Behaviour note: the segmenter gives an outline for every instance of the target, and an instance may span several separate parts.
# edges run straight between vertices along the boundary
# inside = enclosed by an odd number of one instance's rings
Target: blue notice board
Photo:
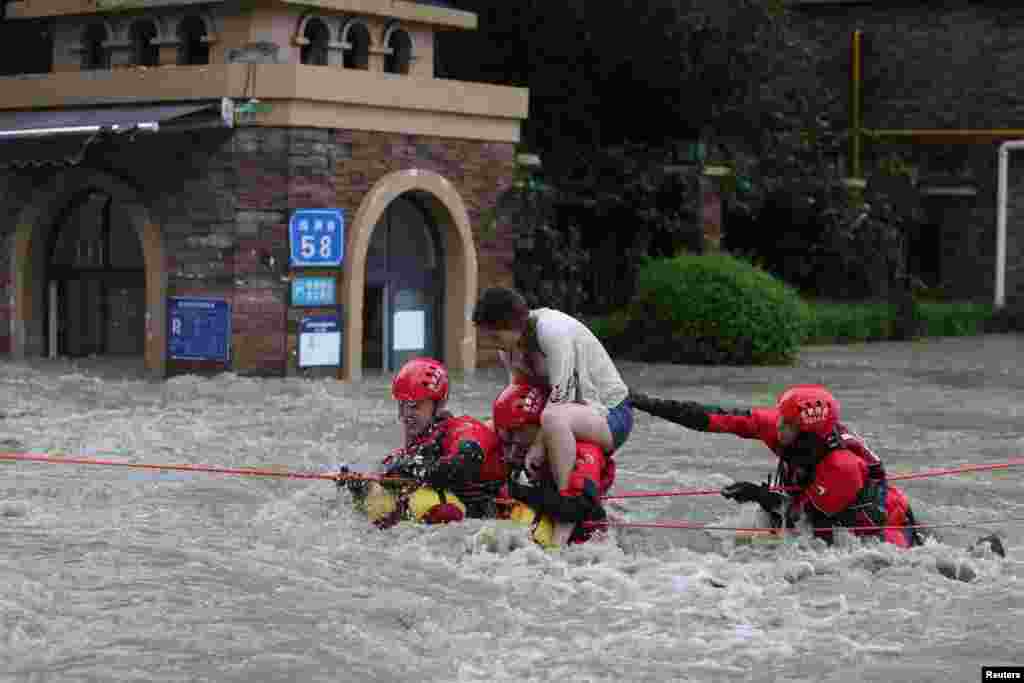
[[[295,209],[289,223],[290,265],[294,267],[312,267],[339,266],[343,261],[344,238],[344,213],[338,209]]]
[[[304,307],[319,307],[336,305],[336,283],[334,277],[295,277],[291,284],[291,298],[293,306]]]
[[[230,354],[231,328],[231,313],[230,306],[225,300],[200,298],[170,297],[168,304],[168,357],[172,359],[191,360],[209,360],[227,362]]]

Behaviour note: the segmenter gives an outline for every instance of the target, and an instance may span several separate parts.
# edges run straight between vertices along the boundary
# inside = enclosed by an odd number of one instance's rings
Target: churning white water
[[[20,462],[0,464],[0,681],[718,681],[978,681],[981,665],[1023,664],[1020,633],[1024,630],[1024,522],[983,523],[1024,514],[1023,469],[906,482],[905,487],[922,522],[979,522],[980,527],[940,529],[943,542],[908,551],[850,542],[828,549],[804,540],[772,545],[736,546],[732,533],[661,529],[615,529],[607,540],[549,553],[527,543],[524,531],[481,520],[443,527],[403,526],[381,533],[355,514],[330,482]],[[320,381],[185,376],[154,384],[68,364],[0,364],[0,449],[138,461],[325,470],[341,461],[370,466],[399,440],[387,377],[354,384]],[[765,405],[789,382],[824,381],[843,403],[845,421],[866,436],[894,473],[1024,458],[1024,349],[1019,336],[809,349],[789,368],[708,368],[622,364],[626,382],[652,394],[716,403]],[[762,445],[727,435],[698,434],[638,412],[636,430],[619,456],[617,491],[720,487],[734,480],[768,478],[775,459]],[[737,506],[717,496],[622,500],[614,512],[633,521],[667,519],[744,524],[757,522],[753,506]],[[499,373],[487,370],[453,385],[452,410],[483,416],[503,383]],[[965,549],[974,538],[999,531],[1007,546],[1007,559]]]

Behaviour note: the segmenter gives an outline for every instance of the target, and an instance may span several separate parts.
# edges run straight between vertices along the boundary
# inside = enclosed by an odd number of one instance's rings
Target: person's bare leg
[[[606,419],[591,407],[581,404],[555,404],[547,407],[541,415],[542,435],[545,445],[548,459],[560,491],[568,487],[570,476],[575,465],[577,439],[594,443],[607,452],[613,448],[613,438]],[[574,524],[557,522],[554,531],[554,542],[560,546],[566,545],[572,532]]]

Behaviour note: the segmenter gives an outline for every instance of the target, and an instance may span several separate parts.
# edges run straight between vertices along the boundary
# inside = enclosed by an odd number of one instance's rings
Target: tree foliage
[[[828,80],[820,46],[804,33],[782,0],[620,0],[612,3],[589,0],[532,0],[510,3],[499,0],[453,0],[454,6],[479,14],[479,31],[444,35],[438,51],[442,76],[529,87],[531,116],[524,126],[524,147],[541,155],[550,194],[536,201],[550,203],[544,221],[521,224],[517,259],[529,262],[516,277],[528,289],[537,277],[563,277],[567,282],[537,287],[539,300],[564,292],[562,304],[588,310],[612,308],[635,290],[636,262],[641,255],[671,255],[682,246],[698,250],[696,165],[678,181],[676,202],[664,200],[669,183],[660,169],[685,161],[690,142],[708,141],[710,161],[729,164],[735,172],[725,184],[729,220],[725,246],[741,251],[804,291],[833,298],[884,297],[900,291],[899,282],[906,279],[905,227],[913,220],[913,193],[875,187],[852,195],[841,183],[846,171],[837,164],[846,141],[843,84]],[[602,295],[600,284],[609,283],[619,297]],[[521,192],[507,198],[506,204],[527,196]],[[602,273],[588,283],[586,273]]]
[[[804,118],[827,93],[818,87],[809,48],[792,28],[782,0],[620,0],[612,3],[583,0],[532,0],[510,3],[499,0],[454,0],[454,6],[479,14],[479,31],[443,34],[439,49],[439,72],[448,77],[530,87],[531,113],[523,132],[528,147],[543,154],[546,167],[557,178],[583,174],[596,150],[631,142],[663,150],[700,136],[717,140],[741,139],[759,153],[773,142],[773,134],[793,129],[795,119]]]

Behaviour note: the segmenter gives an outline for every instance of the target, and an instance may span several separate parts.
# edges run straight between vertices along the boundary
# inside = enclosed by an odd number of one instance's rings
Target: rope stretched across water
[[[1000,470],[1024,466],[1024,459],[1015,459],[1003,463],[983,465],[967,465],[908,474],[887,476],[887,481],[900,481],[984,471]],[[721,489],[690,489],[684,490],[625,492],[603,496],[604,500],[615,499],[660,497],[671,497],[713,495],[721,494]],[[802,489],[797,486],[771,487],[771,491],[798,491]]]
[[[253,468],[237,468],[197,464],[171,464],[137,463],[97,458],[56,456],[18,452],[0,452],[0,461],[26,461],[52,464],[112,466],[163,471],[184,471],[234,475],[334,481],[360,480],[387,483],[416,483],[409,479],[375,474],[353,473],[302,472]],[[584,523],[591,526],[620,527],[695,529],[757,533],[762,532],[780,533],[779,529],[759,527],[730,527],[675,520],[645,522],[608,521]],[[910,480],[932,477],[1005,469],[1024,465],[1024,459],[1015,459],[1004,463],[962,466],[887,477],[889,481]],[[979,526],[1008,521],[1020,521],[1024,518],[1009,517],[981,522],[967,522],[889,526],[856,527],[863,531],[875,531],[889,529],[930,528]],[[695,489],[658,492],[629,492],[602,497],[606,499],[618,499],[648,497],[688,496],[720,494],[720,489]],[[774,491],[799,490],[799,487],[771,487]],[[510,503],[515,501],[499,499],[498,503]],[[813,531],[832,531],[832,527]]]
[[[53,464],[102,465],[154,470],[202,472],[235,475],[336,481],[353,480],[378,481],[392,483],[416,483],[409,479],[368,473],[351,473],[299,472],[276,469],[248,468],[235,468],[198,464],[170,464],[140,463],[85,457],[56,456],[21,452],[0,452],[0,460],[39,462]],[[992,471],[1024,466],[1024,459],[1015,459],[1002,463],[978,465],[967,465],[907,474],[887,476],[888,481],[901,481],[985,471]],[[669,497],[719,495],[722,489],[694,489],[659,491],[643,491],[625,492],[602,496],[604,500],[653,497]],[[797,491],[800,487],[790,486],[786,487],[771,487],[771,491]]]
[[[105,459],[82,457],[54,456],[46,454],[38,454],[14,452],[0,452],[0,460],[38,462],[52,464],[112,466],[163,471],[183,471],[248,476],[257,476],[298,479],[340,481],[352,480],[375,481],[387,483],[413,483],[410,479],[367,473],[346,473],[304,472],[256,468],[237,468],[197,464],[167,464],[137,463]]]
[[[711,523],[690,522],[683,520],[669,520],[641,522],[606,520],[583,522],[584,526],[595,527],[663,528],[668,529],[682,529],[716,531],[727,531],[782,536],[788,533],[797,534],[803,531],[798,529],[788,530],[770,527],[744,527],[722,526]],[[883,525],[856,527],[828,527],[811,529],[812,532],[821,533],[833,532],[837,529],[845,529],[850,532],[860,532],[881,531],[891,529],[929,529],[958,527],[962,528],[983,527],[1010,521],[1024,521],[1024,517],[1002,517],[1000,518],[975,521],[904,525]]]

